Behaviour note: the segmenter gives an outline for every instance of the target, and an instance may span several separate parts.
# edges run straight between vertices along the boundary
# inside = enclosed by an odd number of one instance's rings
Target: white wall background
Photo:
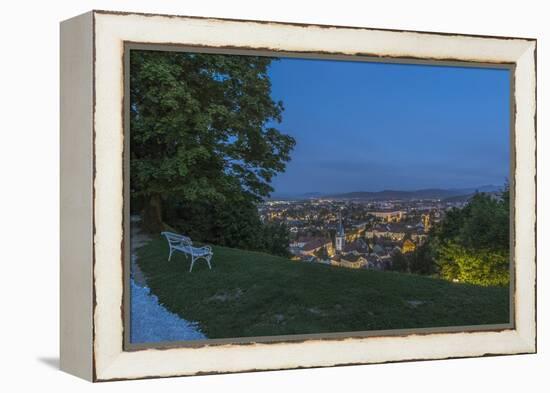
[[[550,65],[550,25],[544,1],[469,1],[386,0],[373,2],[342,0],[328,2],[287,0],[269,1],[222,0],[172,1],[168,0],[36,1],[21,0],[3,3],[0,15],[0,223],[0,390],[8,392],[18,390],[115,391],[149,392],[155,390],[186,392],[256,391],[269,392],[301,391],[330,392],[351,390],[364,391],[450,392],[483,391],[488,392],[549,391],[550,344],[545,333],[549,327],[548,269],[545,265],[549,255],[548,242],[550,238],[548,200],[549,139],[545,125],[548,103],[549,80],[544,72]],[[539,355],[531,355],[332,368],[110,383],[92,385],[57,370],[58,354],[58,183],[58,124],[59,22],[92,9],[100,9],[357,26],[495,35],[538,37],[538,179],[539,183],[538,210],[538,289]]]

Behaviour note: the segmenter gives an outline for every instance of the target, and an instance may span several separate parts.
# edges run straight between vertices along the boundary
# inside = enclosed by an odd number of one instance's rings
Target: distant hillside
[[[475,194],[475,192],[474,192],[467,194],[463,195],[459,195],[446,198],[443,199],[444,202],[452,203],[455,202],[466,202],[470,200]],[[478,189],[478,192],[482,192],[490,195],[494,198],[498,198],[500,195],[501,190],[495,191],[479,191]]]
[[[489,185],[474,188],[454,189],[440,189],[436,188],[430,189],[423,189],[410,191],[390,190],[386,190],[375,192],[364,192],[362,191],[331,195],[330,197],[340,199],[380,200],[397,199],[402,200],[425,199],[446,199],[456,197],[465,197],[469,195],[473,195],[476,192],[495,192],[500,190],[500,187]]]
[[[443,202],[451,203],[462,202],[466,202],[470,200],[475,194],[476,193],[469,193],[471,194],[453,196],[449,197],[443,199]]]
[[[481,192],[494,193],[502,190],[502,187],[491,185],[484,185],[479,187],[446,189],[438,188],[434,188],[414,190],[393,190],[371,191],[359,191],[344,193],[330,194],[332,193],[311,192],[300,194],[280,194],[276,193],[271,196],[270,200],[301,200],[325,198],[342,199],[375,200],[387,200],[392,199],[396,200],[431,199],[444,199],[456,197],[465,198],[472,195],[476,192]]]

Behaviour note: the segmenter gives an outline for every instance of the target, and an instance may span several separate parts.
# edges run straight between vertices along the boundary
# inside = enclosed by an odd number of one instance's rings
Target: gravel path
[[[137,284],[142,286],[146,286],[146,280],[145,276],[141,270],[136,262],[137,258],[136,254],[136,250],[150,241],[150,236],[142,233],[139,227],[140,217],[138,216],[131,216],[130,223],[131,221],[131,228],[130,232],[131,244],[131,277]]]
[[[140,232],[139,227],[139,217],[132,215],[131,220],[132,225],[131,232],[131,247],[132,251],[131,260],[131,281],[130,296],[131,300],[130,313],[131,336],[129,340],[133,343],[147,343],[173,341],[196,340],[208,338],[198,329],[197,323],[188,321],[169,311],[159,303],[157,296],[151,293],[150,289],[146,286],[146,278],[139,268],[136,262],[137,258],[135,251],[150,240],[148,236]]]

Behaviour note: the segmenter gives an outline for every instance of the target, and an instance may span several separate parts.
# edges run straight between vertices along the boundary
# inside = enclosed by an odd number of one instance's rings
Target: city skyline
[[[268,72],[272,83],[272,98],[284,102],[283,122],[275,127],[297,139],[296,147],[285,172],[277,175],[273,180],[274,196],[313,193],[325,194],[364,191],[474,188],[486,185],[502,186],[509,173],[510,97],[510,76],[508,70],[496,69],[422,65],[376,63],[282,58],[273,62]]]

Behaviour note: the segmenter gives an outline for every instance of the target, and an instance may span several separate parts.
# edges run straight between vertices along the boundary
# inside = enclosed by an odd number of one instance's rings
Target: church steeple
[[[338,216],[339,221],[335,238],[335,246],[337,253],[341,253],[343,249],[345,244],[345,233],[344,228],[342,222],[341,211],[340,213],[339,211]]]

